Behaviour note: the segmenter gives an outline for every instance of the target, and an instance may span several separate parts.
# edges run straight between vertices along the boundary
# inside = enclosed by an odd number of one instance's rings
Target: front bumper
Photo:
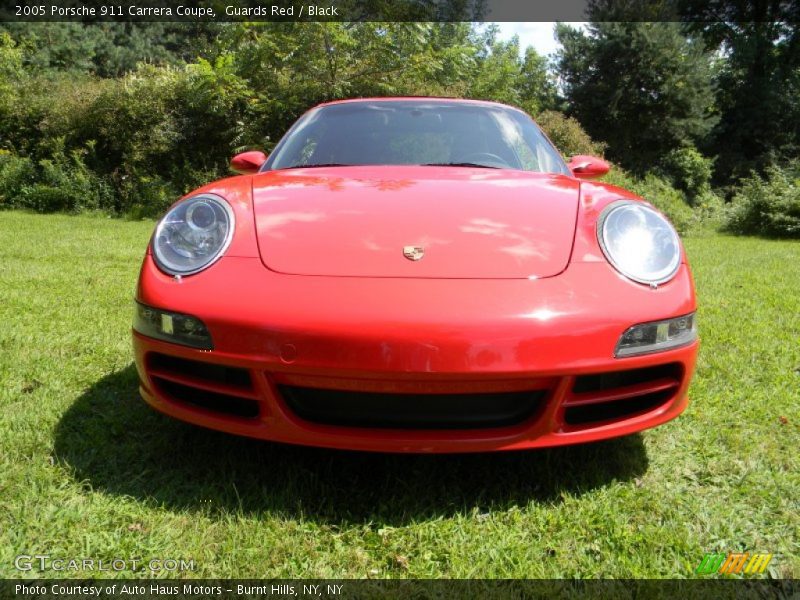
[[[687,393],[699,343],[655,354],[619,359],[612,355],[620,334],[633,324],[686,314],[695,311],[694,290],[686,265],[672,282],[655,290],[627,281],[603,263],[574,263],[559,277],[537,280],[435,280],[376,278],[370,279],[292,276],[268,272],[257,258],[225,257],[210,270],[178,282],[157,270],[148,255],[143,266],[137,293],[139,302],[196,316],[207,325],[215,345],[212,351],[197,350],[133,334],[141,394],[156,409],[187,422],[240,435],[289,443],[361,450],[401,452],[463,452],[522,449],[593,441],[632,433],[667,422],[687,406]],[[351,426],[308,420],[291,408],[281,386],[366,393],[420,394],[540,392],[541,401],[524,418],[504,426],[429,429]],[[250,384],[241,388],[156,368],[151,357],[173,357],[243,370]],[[255,414],[234,414],[194,404],[172,391],[175,383],[241,399],[255,407]],[[653,369],[653,377],[592,389],[584,384],[597,374]],[[605,404],[632,409],[598,414],[594,419],[572,418],[584,407]],[[657,401],[633,405],[644,397]]]

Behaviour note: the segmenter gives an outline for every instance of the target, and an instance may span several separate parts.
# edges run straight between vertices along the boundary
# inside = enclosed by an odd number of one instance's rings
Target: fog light
[[[211,337],[205,325],[198,319],[191,316],[158,309],[137,302],[135,304],[135,310],[133,326],[134,330],[143,335],[165,341],[189,346],[200,349],[209,350],[213,349]]]
[[[615,350],[615,357],[623,357],[662,351],[682,346],[690,343],[697,339],[697,333],[695,313],[667,320],[638,324],[625,331],[621,337]]]

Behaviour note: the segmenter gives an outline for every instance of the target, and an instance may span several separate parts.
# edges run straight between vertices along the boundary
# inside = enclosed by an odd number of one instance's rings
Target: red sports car
[[[156,409],[187,422],[240,435],[297,444],[391,452],[456,452],[523,449],[591,441],[628,434],[664,423],[683,411],[698,349],[693,282],[679,237],[670,222],[648,203],[621,188],[587,181],[609,170],[601,159],[577,155],[568,165],[533,121],[522,111],[498,103],[435,98],[376,98],[324,103],[301,116],[268,157],[257,151],[237,155],[230,165],[240,175],[206,185],[176,202],[158,224],[144,260],[137,288],[133,341],[142,397]]]

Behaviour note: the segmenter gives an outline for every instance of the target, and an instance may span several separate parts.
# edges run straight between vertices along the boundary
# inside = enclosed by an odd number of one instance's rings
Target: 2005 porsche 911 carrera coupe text
[[[142,397],[153,407],[178,419],[227,432],[288,443],[392,452],[455,452],[522,449],[591,441],[633,433],[668,421],[683,411],[698,349],[694,286],[681,243],[672,225],[646,201],[620,188],[587,181],[608,171],[608,164],[591,156],[576,156],[567,164],[527,114],[492,102],[429,98],[380,98],[340,101],[314,107],[297,121],[268,157],[257,151],[237,155],[230,164],[240,175],[203,186],[176,203],[159,222],[142,265],[137,291],[133,338]]]

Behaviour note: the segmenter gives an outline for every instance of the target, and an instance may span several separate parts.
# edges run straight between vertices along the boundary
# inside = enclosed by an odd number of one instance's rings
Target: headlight
[[[206,350],[212,350],[213,346],[210,334],[202,321],[192,316],[159,309],[145,305],[136,300],[133,325],[134,330],[143,335],[165,341],[184,345]]]
[[[677,233],[671,224],[660,214],[642,203],[630,201],[619,201],[608,206],[599,218],[597,233],[600,245],[608,261],[621,273],[636,282],[655,285],[667,282],[677,273],[681,259],[680,241]]]
[[[230,243],[234,228],[234,214],[229,204],[220,197],[209,194],[203,194],[182,201],[169,211],[158,224],[153,241],[153,251],[156,264],[164,271],[172,275],[188,275],[196,273],[208,267],[222,255]]]
[[[695,312],[680,317],[659,321],[639,324],[631,327],[622,334],[615,350],[615,356],[619,358],[668,350],[686,345],[697,339],[697,329]]]

